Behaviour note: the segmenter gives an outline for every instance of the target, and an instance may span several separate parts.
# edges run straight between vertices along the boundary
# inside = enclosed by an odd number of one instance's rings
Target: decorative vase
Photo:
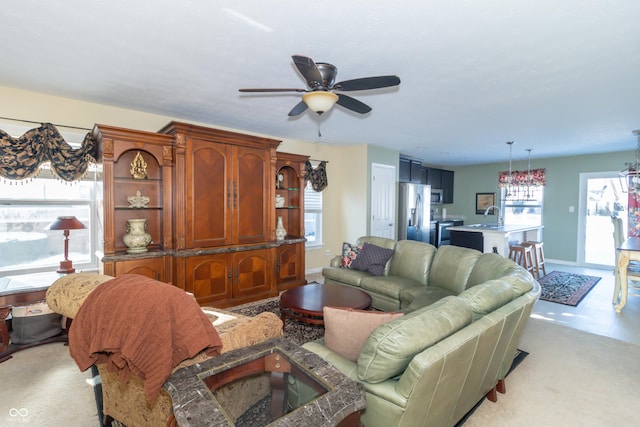
[[[275,202],[276,208],[280,208],[284,207],[285,203],[285,198],[280,195],[276,195],[275,200]]]
[[[147,246],[151,241],[151,236],[147,231],[147,219],[129,219],[127,222],[127,231],[123,238],[124,243],[127,247],[127,253],[143,253],[147,251]]]
[[[277,219],[276,236],[276,240],[281,241],[282,239],[283,241],[286,236],[287,232],[283,225],[283,220],[281,216],[280,215]]]

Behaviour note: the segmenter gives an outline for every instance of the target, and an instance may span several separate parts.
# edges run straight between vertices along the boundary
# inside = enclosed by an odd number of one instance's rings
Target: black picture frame
[[[494,192],[492,193],[476,193],[476,214],[480,215],[480,214],[484,215],[486,209],[491,206],[495,206],[496,200],[496,193]],[[495,215],[496,213],[496,209],[492,209],[488,214]]]

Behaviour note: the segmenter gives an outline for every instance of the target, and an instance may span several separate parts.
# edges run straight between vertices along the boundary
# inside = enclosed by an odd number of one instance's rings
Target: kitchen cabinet
[[[430,185],[432,189],[442,189],[442,170],[434,168],[425,168],[427,177],[426,184]]]
[[[485,253],[497,253],[506,258],[509,252],[509,246],[514,243],[529,241],[542,241],[542,236],[543,226],[510,225],[498,226],[495,224],[476,224],[456,226],[449,229],[451,233],[451,243],[456,245],[478,249]]]
[[[423,183],[430,185],[432,189],[442,190],[443,196],[443,203],[453,203],[454,189],[454,171],[451,171],[437,168],[425,167],[424,172]]]
[[[401,157],[399,165],[399,182],[422,183],[423,168],[422,163],[420,160]]]
[[[454,202],[454,172],[447,170],[442,170],[441,173],[442,179],[442,183],[443,203],[447,203],[449,204]]]

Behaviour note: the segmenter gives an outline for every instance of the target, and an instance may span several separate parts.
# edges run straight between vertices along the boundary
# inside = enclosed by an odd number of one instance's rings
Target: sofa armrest
[[[93,273],[76,273],[67,275],[56,280],[48,289],[46,293],[46,300],[48,305],[52,310],[65,316],[73,319],[82,304],[86,298],[96,287],[105,282],[115,277]]]
[[[330,266],[336,268],[342,267],[341,266],[341,256],[334,256],[330,261]]]

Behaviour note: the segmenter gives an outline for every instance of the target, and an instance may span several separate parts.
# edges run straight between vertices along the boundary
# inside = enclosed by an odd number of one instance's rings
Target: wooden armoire
[[[281,290],[305,284],[304,251],[304,164],[308,157],[275,151],[281,141],[172,121],[156,134],[96,124],[94,135],[100,143],[103,169],[104,273],[116,276],[127,273],[137,273],[170,283],[194,294],[200,304],[225,307],[276,295]],[[123,241],[127,219],[145,218],[152,241],[146,253],[128,254]],[[132,177],[135,156],[141,156],[146,166],[146,179]],[[150,198],[147,207],[132,207],[127,205],[128,198],[137,195]],[[282,240],[276,240],[276,223],[280,216],[288,235]],[[284,206],[275,207],[276,194],[285,199]]]

